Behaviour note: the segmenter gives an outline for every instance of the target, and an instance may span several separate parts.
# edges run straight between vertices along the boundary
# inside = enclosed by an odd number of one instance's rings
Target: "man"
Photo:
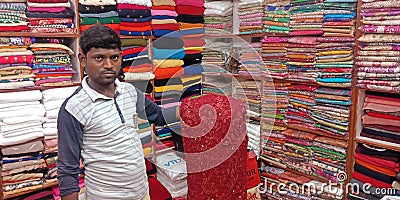
[[[142,148],[140,139],[136,133],[137,129],[137,120],[135,116],[148,119],[151,124],[162,125],[167,124],[165,115],[176,121],[177,108],[163,110],[145,97],[143,93],[130,84],[121,82],[117,78],[122,61],[121,54],[121,40],[116,32],[105,26],[97,24],[87,30],[81,35],[80,42],[81,52],[78,56],[81,64],[86,70],[87,76],[82,81],[81,86],[65,101],[60,109],[58,119],[58,176],[61,197],[65,200],[78,200],[79,185],[78,187],[79,163],[81,158],[85,166],[85,173],[86,199],[91,200],[128,199],[136,200],[149,199],[148,192],[148,185]]]

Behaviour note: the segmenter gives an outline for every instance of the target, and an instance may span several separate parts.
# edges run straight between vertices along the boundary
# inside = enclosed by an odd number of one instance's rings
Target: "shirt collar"
[[[88,77],[84,77],[83,81],[82,79],[82,84],[81,84],[84,91],[86,92],[93,102],[97,100],[98,99],[114,99],[109,97],[108,97],[94,90],[88,85],[87,80]],[[121,94],[122,89],[122,85],[120,81],[117,78],[115,81],[116,88],[115,92],[115,96]]]

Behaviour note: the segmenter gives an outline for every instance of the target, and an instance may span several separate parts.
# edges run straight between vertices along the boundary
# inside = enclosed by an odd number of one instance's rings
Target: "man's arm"
[[[82,141],[82,132],[83,128],[76,118],[71,115],[65,108],[65,102],[60,109],[57,122],[58,134],[58,150],[57,171],[59,184],[60,194],[63,200],[78,200],[78,192],[80,191],[79,184],[79,175],[80,171],[79,167],[80,163],[80,152]]]
[[[136,88],[138,98],[137,99],[136,107],[139,117],[143,119],[147,119],[150,123],[153,123],[159,126],[179,121],[179,111],[178,114],[179,108],[179,107],[162,108],[147,98],[145,96],[141,90],[137,89]]]

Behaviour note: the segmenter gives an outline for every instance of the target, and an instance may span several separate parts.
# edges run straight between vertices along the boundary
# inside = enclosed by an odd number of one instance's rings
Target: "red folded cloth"
[[[185,38],[183,39],[184,45],[184,47],[203,47],[205,44],[205,40],[202,38]]]
[[[151,22],[120,22],[121,27],[122,26],[135,27],[139,27],[150,26],[151,24]]]
[[[176,23],[169,23],[165,24],[153,24],[151,25],[154,31],[155,30],[179,30],[179,25]]]
[[[178,14],[195,15],[203,15],[205,8],[203,7],[199,7],[187,5],[180,5],[176,6],[176,11]]]
[[[143,10],[150,9],[150,8],[146,6],[133,4],[123,3],[118,3],[117,5],[118,9],[122,9],[135,10]]]

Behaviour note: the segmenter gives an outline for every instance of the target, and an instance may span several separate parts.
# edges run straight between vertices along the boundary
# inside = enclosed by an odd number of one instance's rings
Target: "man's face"
[[[118,49],[93,48],[87,53],[86,57],[82,54],[79,55],[80,62],[84,64],[88,77],[98,84],[101,85],[106,85],[113,84],[119,72],[122,60],[121,53],[122,52]]]

